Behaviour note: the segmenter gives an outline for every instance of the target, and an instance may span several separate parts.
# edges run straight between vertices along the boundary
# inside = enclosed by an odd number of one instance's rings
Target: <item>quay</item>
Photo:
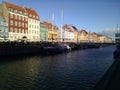
[[[111,66],[103,76],[93,89],[94,90],[120,90],[120,45],[117,45],[117,47],[114,53],[114,60],[115,60]]]
[[[37,54],[42,55],[44,54],[45,56],[46,54],[49,55],[57,54],[70,51],[78,50],[83,49],[94,48],[98,48],[102,45],[101,44],[97,44],[93,43],[95,44],[83,43],[79,44],[73,43],[56,43],[46,42],[30,43],[26,42],[28,43],[20,42],[1,42],[0,45],[0,56],[11,56],[24,55],[28,55],[26,54],[31,55]]]

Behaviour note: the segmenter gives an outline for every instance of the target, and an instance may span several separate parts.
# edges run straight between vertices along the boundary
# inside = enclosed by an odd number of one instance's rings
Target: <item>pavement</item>
[[[93,89],[94,90],[120,90],[120,58],[117,58],[111,66],[103,76],[97,84]]]

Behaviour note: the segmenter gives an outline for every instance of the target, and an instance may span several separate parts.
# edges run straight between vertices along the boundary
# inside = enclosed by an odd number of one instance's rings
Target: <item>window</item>
[[[24,23],[22,23],[22,27],[24,27]]]
[[[15,15],[15,19],[17,19],[17,15]]]
[[[27,15],[26,11],[25,13],[24,11],[24,15]]]
[[[13,32],[13,28],[11,26],[10,31],[11,32]]]
[[[10,18],[13,18],[13,14],[10,13]]]
[[[31,28],[31,24],[30,23],[29,28]]]
[[[18,16],[18,19],[21,20],[21,16]]]
[[[29,21],[27,20],[29,19],[25,18],[26,21]]]
[[[8,32],[8,29],[5,29],[4,32]]]
[[[30,15],[29,13],[29,17],[32,17],[31,13]]]
[[[15,14],[17,11],[18,10],[14,10]]]
[[[24,21],[24,17],[22,17],[23,22]]]
[[[21,22],[19,22],[19,27],[21,27]]]
[[[17,28],[15,28],[15,33],[17,33]]]
[[[15,21],[15,26],[17,26],[17,21]]]
[[[38,19],[38,16],[36,16],[36,19]]]
[[[22,29],[22,33],[24,33],[24,29]]]
[[[22,14],[22,11],[19,11],[20,14]]]
[[[19,29],[19,33],[21,33],[21,29]]]
[[[10,25],[13,25],[13,21],[11,19],[10,21]]]

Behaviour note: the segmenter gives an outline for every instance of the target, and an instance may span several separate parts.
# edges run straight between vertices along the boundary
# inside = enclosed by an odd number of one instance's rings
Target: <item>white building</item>
[[[62,28],[62,41],[65,42],[74,42],[74,30],[72,26],[70,25],[64,25]]]

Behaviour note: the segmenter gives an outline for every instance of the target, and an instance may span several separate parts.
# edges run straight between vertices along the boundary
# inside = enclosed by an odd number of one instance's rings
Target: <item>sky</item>
[[[117,24],[120,28],[120,0],[3,0],[5,1],[21,6],[27,7],[36,10],[36,11],[40,17],[40,20],[41,22],[47,20],[50,22],[52,22],[52,13],[54,13],[54,24],[58,27],[60,28],[61,24],[61,13],[63,10],[63,24],[68,24],[73,25],[78,29],[84,29],[89,32],[103,33],[105,34],[104,32],[108,32],[106,34],[110,34],[108,35],[111,36],[116,32],[117,26]],[[2,1],[2,0],[0,0],[0,4]]]

